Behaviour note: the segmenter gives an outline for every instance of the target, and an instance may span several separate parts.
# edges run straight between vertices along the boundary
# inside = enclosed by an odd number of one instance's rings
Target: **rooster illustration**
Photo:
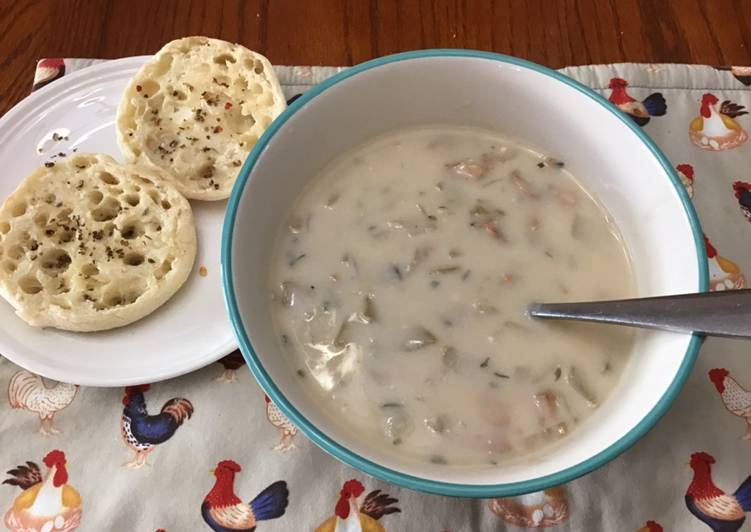
[[[144,397],[144,392],[149,390],[150,385],[142,385],[126,387],[123,402],[124,407],[121,419],[121,432],[124,442],[135,453],[132,461],[123,465],[128,468],[139,468],[146,465],[147,456],[153,450],[155,445],[161,444],[171,438],[184,421],[192,416],[194,409],[192,404],[189,400],[182,398],[171,398],[163,406],[159,414],[149,415],[147,409]]]
[[[11,508],[5,515],[4,521],[7,528],[13,532],[72,531],[79,527],[82,511],[82,501],[78,492],[68,484],[68,477],[65,454],[59,450],[52,450],[42,460],[49,470],[43,477],[38,465],[30,461],[7,472],[11,476],[2,483],[20,487],[24,491],[17,496]]]
[[[641,528],[636,532],[664,532],[662,526],[655,521],[649,520],[645,524],[645,525]]]
[[[705,452],[692,453],[689,465],[694,471],[693,479],[686,492],[685,501],[690,512],[715,532],[735,532],[740,529],[745,520],[745,513],[751,510],[751,476],[747,478],[732,495],[727,494],[715,485],[711,476],[711,465],[715,463],[715,458]]]
[[[61,77],[65,74],[65,64],[63,58],[45,58],[37,62],[32,88],[32,92],[40,88]]]
[[[664,98],[661,93],[654,93],[650,95],[641,102],[630,96],[627,92],[628,82],[621,78],[612,78],[609,83],[609,87],[612,91],[609,97],[609,101],[631,117],[637,125],[644,126],[649,122],[651,117],[656,116],[664,116],[667,111],[667,106]]]
[[[711,93],[705,93],[701,100],[700,115],[691,121],[689,128],[689,136],[694,145],[702,149],[717,151],[728,150],[742,145],[748,138],[747,132],[733,119],[748,113],[742,105],[735,104],[729,100],[724,100],[718,108],[719,99]]]
[[[492,499],[487,502],[490,510],[505,521],[518,527],[525,528],[542,528],[551,527],[565,522],[569,517],[566,490],[562,487],[556,487],[516,497]]]
[[[40,419],[40,433],[47,435],[59,434],[60,430],[55,427],[53,420],[56,413],[71,404],[78,390],[78,385],[59,383],[51,387],[47,387],[42,377],[21,369],[11,377],[8,389],[9,404],[12,408],[28,410],[37,414]]]
[[[223,373],[214,379],[216,382],[231,383],[237,381],[236,371],[245,364],[245,360],[239,350],[237,350],[216,361],[224,367]]]
[[[266,416],[269,422],[281,432],[281,438],[279,442],[273,449],[278,451],[285,452],[295,448],[293,441],[298,431],[297,427],[292,424],[267,395],[265,395],[266,411]]]
[[[737,265],[733,262],[719,255],[716,249],[705,235],[704,237],[708,261],[708,265],[710,276],[710,291],[716,291],[746,288],[747,284],[746,278]]]
[[[734,415],[743,418],[746,422],[746,431],[740,438],[744,440],[751,440],[751,393],[744,389],[736,380],[729,376],[729,371],[724,368],[715,368],[708,371],[709,379],[714,385],[721,397],[726,409]]]
[[[286,482],[278,481],[271,484],[258,495],[248,504],[243,503],[234,493],[234,483],[235,475],[241,471],[240,465],[231,460],[224,460],[219,462],[213,473],[216,478],[214,486],[206,496],[201,507],[201,513],[204,520],[214,532],[222,532],[239,531],[252,532],[260,521],[275,519],[284,515],[288,502],[289,493]]]
[[[694,193],[693,182],[694,184],[694,168],[689,164],[680,164],[676,166],[676,168],[679,177],[682,183],[688,194],[689,198],[693,199]]]
[[[732,186],[734,194],[739,204],[742,213],[747,220],[751,222],[751,184],[740,181],[735,181]]]
[[[371,491],[365,498],[361,507],[357,500],[365,491],[363,484],[357,480],[353,479],[345,482],[341,490],[340,495],[335,507],[335,514],[318,527],[314,532],[385,532],[385,528],[380,524],[379,519],[385,515],[402,512],[396,505],[398,500],[378,490]]]

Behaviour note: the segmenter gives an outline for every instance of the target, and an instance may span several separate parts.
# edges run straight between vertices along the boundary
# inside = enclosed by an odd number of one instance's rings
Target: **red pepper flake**
[[[213,130],[213,133],[217,134],[223,131],[223,128],[221,126],[217,125]]]
[[[199,270],[199,274],[200,276],[205,277],[208,275],[208,271],[206,267],[204,266],[200,266]]]
[[[140,85],[136,85],[136,88],[137,92],[141,92],[142,90],[142,86]]]
[[[226,102],[224,108],[226,110],[228,110],[232,108],[233,104],[230,102]]]

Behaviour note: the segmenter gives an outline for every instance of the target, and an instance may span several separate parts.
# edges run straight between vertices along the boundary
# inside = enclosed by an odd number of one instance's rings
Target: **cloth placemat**
[[[374,517],[362,531],[468,532],[517,530],[550,527],[557,531],[708,531],[707,525],[690,513],[684,498],[688,494],[703,518],[741,519],[751,506],[750,488],[732,495],[751,472],[751,392],[751,344],[712,338],[705,343],[693,374],[665,418],[630,450],[606,466],[568,485],[519,497],[481,501],[431,496],[382,483],[336,461],[308,441],[268,402],[237,353],[194,373],[135,392],[153,415],[171,398],[186,398],[192,415],[144,453],[133,452],[140,442],[126,442],[121,434],[124,390],[88,388],[46,381],[0,358],[0,389],[7,390],[7,398],[0,397],[0,470],[9,471],[0,490],[0,510],[9,529],[22,530],[18,517],[22,505],[32,503],[36,513],[53,512],[26,530],[135,531],[182,531],[209,530],[201,515],[201,504],[215,482],[209,472],[220,460],[232,460],[243,469],[237,473],[233,490],[242,501],[249,501],[273,483],[267,497],[279,507],[285,495],[289,500],[283,515],[258,523],[258,531],[340,530],[332,518],[342,485],[352,478],[361,483],[371,503],[363,508]],[[713,290],[746,287],[743,271],[751,269],[751,184],[751,142],[739,144],[751,125],[751,116],[744,112],[751,104],[749,69],[682,65],[615,64],[564,68],[564,73],[594,88],[624,109],[644,109],[653,115],[635,118],[675,164],[693,198],[706,233]],[[57,473],[47,478],[57,456],[47,454],[56,449],[65,452],[68,485],[80,493],[80,501],[67,489],[68,513],[56,516],[47,502],[34,500],[34,473],[28,462],[37,464],[47,489],[62,480]],[[288,99],[342,69],[337,67],[280,66],[276,69]],[[739,146],[719,142],[695,123],[703,95],[712,94]],[[90,59],[46,59],[39,62],[34,81],[35,88],[99,61]],[[706,452],[696,460],[711,466],[711,477],[704,469],[696,476],[686,464],[693,452]]]

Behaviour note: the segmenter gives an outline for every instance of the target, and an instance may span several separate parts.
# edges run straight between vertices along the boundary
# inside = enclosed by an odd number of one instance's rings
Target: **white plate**
[[[110,331],[82,334],[30,327],[16,316],[10,304],[0,299],[0,353],[18,365],[46,377],[76,384],[96,386],[118,386],[157,381],[186,373],[213,362],[237,348],[222,296],[220,265],[221,231],[226,202],[206,202],[192,201],[198,237],[198,251],[193,272],[178,293],[160,309],[134,324]],[[26,176],[56,153],[93,152],[106,153],[122,161],[116,142],[115,123],[116,108],[126,84],[148,57],[131,57],[91,66],[63,77],[31,94],[0,119],[0,163],[3,169],[0,184],[0,199],[5,200]],[[37,153],[37,145],[47,134],[59,128],[69,129],[68,141],[48,142],[44,154]],[[203,265],[209,274],[204,278],[197,272]]]

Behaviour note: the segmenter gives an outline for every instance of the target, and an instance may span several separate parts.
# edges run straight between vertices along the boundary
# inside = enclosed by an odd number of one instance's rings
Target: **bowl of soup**
[[[243,166],[228,206],[223,238],[222,263],[226,301],[242,351],[256,379],[284,414],[315,443],[337,458],[371,475],[414,489],[453,496],[494,497],[530,492],[567,482],[608,462],[643,436],[666,411],[693,367],[700,341],[698,336],[597,325],[537,321],[525,315],[528,303],[628,298],[705,291],[708,277],[702,233],[690,202],[669,161],[635,123],[592,91],[557,72],[513,57],[463,50],[428,50],[385,57],[350,68],[299,97],[269,128]]]

